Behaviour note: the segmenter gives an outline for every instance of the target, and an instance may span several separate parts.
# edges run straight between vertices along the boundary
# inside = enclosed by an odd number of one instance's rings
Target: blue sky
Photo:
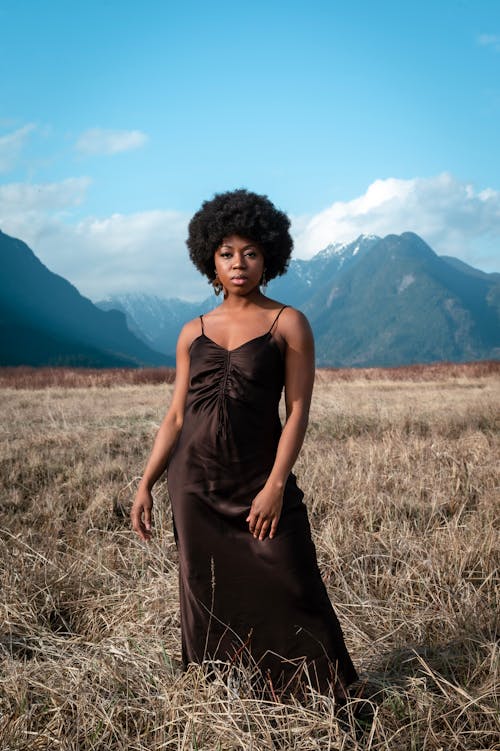
[[[187,259],[184,243],[189,216],[215,192],[242,186],[266,194],[292,217],[297,256],[308,257],[330,242],[347,242],[361,233],[418,232],[439,253],[453,254],[485,270],[500,270],[500,1],[482,0],[316,2],[146,2],[4,0],[0,6],[2,53],[0,63],[0,229],[24,239],[51,269],[66,276],[93,300],[118,291],[142,290],[167,296],[202,297],[207,288]]]

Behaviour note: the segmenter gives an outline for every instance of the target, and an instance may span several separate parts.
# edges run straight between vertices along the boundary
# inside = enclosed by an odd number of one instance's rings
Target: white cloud
[[[434,177],[404,180],[392,178],[376,181],[370,185],[365,194],[348,202],[339,201],[314,216],[299,229],[294,223],[296,254],[305,259],[332,242],[347,242],[362,234],[384,235],[412,231],[423,237],[437,253],[453,255],[482,268],[499,271],[500,261],[500,192],[489,188],[477,192],[471,184],[459,181],[449,174],[445,173]]]
[[[59,211],[68,207],[78,205],[83,202],[88,187],[91,181],[87,176],[77,178],[69,178],[57,183],[32,184],[28,183],[12,183],[0,186],[0,224],[18,215],[22,217],[31,212],[51,212]]]
[[[103,219],[88,218],[78,224],[75,232],[77,239],[87,251],[79,272],[80,284],[94,300],[114,292],[127,291],[149,292],[166,297],[178,297],[200,299],[209,294],[208,285],[190,262],[185,242],[188,221],[190,217],[180,212],[169,210],[155,210],[126,215],[116,214]]]
[[[82,201],[90,181],[84,177],[43,185],[29,185],[15,184],[0,186],[0,228],[6,233],[24,240],[48,268],[68,279],[84,294],[96,300],[115,292],[132,291],[152,292],[161,296],[201,299],[210,293],[208,285],[190,262],[185,244],[189,216],[173,210],[138,212],[130,215],[114,214],[105,218],[88,217],[78,221],[72,220],[71,209]]]
[[[142,147],[148,141],[148,136],[143,132],[136,130],[129,131],[121,130],[110,130],[98,128],[94,128],[88,130],[81,135],[76,144],[76,149],[83,154],[90,155],[110,155]]]
[[[0,137],[0,172],[8,172],[15,166],[29,134],[37,127],[31,123]]]
[[[500,52],[500,35],[496,34],[481,34],[477,37],[477,41],[480,46],[492,47],[496,52]]]

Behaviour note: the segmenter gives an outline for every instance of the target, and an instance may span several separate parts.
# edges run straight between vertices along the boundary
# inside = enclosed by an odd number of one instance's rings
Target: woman
[[[217,195],[203,204],[190,223],[187,243],[192,261],[224,298],[218,308],[185,324],[178,338],[176,380],[172,401],[159,430],[131,511],[133,528],[144,541],[151,538],[152,487],[166,468],[179,556],[183,664],[213,660],[251,667],[274,696],[303,693],[307,684],[320,691],[333,690],[337,698],[345,699],[347,687],[357,676],[319,572],[302,493],[291,471],[304,439],[314,379],[314,344],[309,324],[302,313],[265,296],[259,287],[286,270],[292,247],[288,218],[265,197],[242,189]],[[278,408],[283,385],[285,390],[286,420],[282,429]]]

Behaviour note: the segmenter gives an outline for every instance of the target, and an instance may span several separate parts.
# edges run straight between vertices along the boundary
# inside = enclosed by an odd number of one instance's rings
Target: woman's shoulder
[[[273,308],[278,314],[282,323],[287,322],[289,326],[298,325],[302,326],[305,325],[309,325],[308,320],[304,313],[290,304],[275,300],[269,301],[274,303]]]
[[[192,343],[202,332],[202,326],[200,316],[198,316],[184,323],[181,329],[178,338],[178,344],[188,349]]]
[[[201,316],[196,316],[196,317],[184,323],[181,330],[181,334],[184,332],[190,333],[193,331],[201,329]]]
[[[285,341],[290,345],[306,340],[312,340],[312,331],[308,320],[304,313],[291,305],[284,303],[278,303],[276,300],[277,304],[276,308],[279,327],[279,332]]]

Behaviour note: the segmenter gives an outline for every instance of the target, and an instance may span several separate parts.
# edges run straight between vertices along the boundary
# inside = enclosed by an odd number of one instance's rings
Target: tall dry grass
[[[330,698],[312,694],[304,705],[265,701],[245,689],[239,697],[229,690],[222,675],[197,666],[181,673],[176,561],[165,483],[156,486],[155,538],[148,548],[132,535],[128,521],[129,504],[172,388],[169,384],[1,389],[0,602],[0,749],[126,750],[187,749],[264,751],[269,749],[427,751],[499,749],[498,542],[498,447],[500,381],[494,372],[479,374],[440,371],[420,380],[368,379],[359,374],[347,381],[318,374],[307,439],[295,469],[307,500],[322,572],[373,709],[373,722],[355,723],[355,700],[338,716]]]
[[[174,383],[175,377],[175,369],[165,367],[151,368],[119,368],[107,369],[68,367],[44,367],[17,366],[13,367],[0,367],[0,388],[12,388],[18,390],[28,389],[61,388],[98,388],[131,385]]]

